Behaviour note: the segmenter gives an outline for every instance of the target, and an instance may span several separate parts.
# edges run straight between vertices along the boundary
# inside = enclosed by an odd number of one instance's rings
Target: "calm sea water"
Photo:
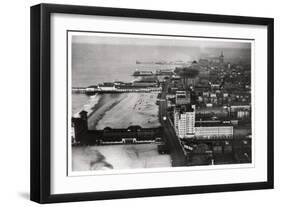
[[[174,68],[175,66],[168,65],[142,64],[137,64],[133,63],[129,64],[124,63],[120,63],[112,65],[106,63],[99,65],[92,65],[92,68],[88,68],[82,72],[76,71],[73,75],[75,74],[75,77],[73,77],[73,86],[85,86],[96,85],[100,83],[106,82],[119,81],[129,82],[137,78],[132,75],[136,69],[141,70],[150,70],[155,71],[159,69],[163,69]],[[89,96],[82,94],[72,94],[72,110],[73,114],[80,110],[83,106],[85,104],[89,101]]]
[[[137,61],[139,56],[141,58],[144,54],[135,50],[130,46],[112,46],[102,45],[80,44],[73,44],[72,55],[72,86],[85,86],[94,85],[105,82],[118,81],[131,81],[135,78],[132,75],[136,69],[143,70],[150,70],[154,71],[158,69],[164,69],[173,68],[176,66],[166,65],[144,64],[136,64],[136,59]],[[147,57],[147,50],[143,50],[143,51]]]
[[[107,82],[120,81],[129,82],[135,79],[137,77],[132,76],[136,69],[141,70],[148,70],[155,71],[159,69],[172,69],[176,67],[173,65],[144,64],[136,64],[136,58],[128,55],[128,51],[124,53],[121,48],[122,55],[117,54],[118,51],[112,51],[112,47],[110,52],[108,52],[108,48],[104,46],[96,46],[84,44],[74,44],[72,52],[72,87],[86,87],[92,85],[96,85],[100,83]],[[86,104],[89,99],[88,95],[80,94],[72,94],[72,110],[73,114],[82,108],[84,104]],[[124,56],[126,54],[129,56]],[[130,51],[130,49],[126,48]]]

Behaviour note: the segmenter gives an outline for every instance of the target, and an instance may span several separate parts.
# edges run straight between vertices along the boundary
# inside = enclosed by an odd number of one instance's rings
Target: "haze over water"
[[[72,38],[71,69],[72,67],[72,87],[85,87],[105,82],[121,81],[128,82],[134,79],[132,75],[136,69],[141,70],[150,70],[155,71],[158,69],[172,69],[176,67],[175,65],[143,64],[136,64],[136,60],[143,61],[182,61],[186,62],[208,57],[218,57],[223,50],[225,61],[235,61],[244,60],[250,58],[251,50],[250,43],[232,42],[201,41],[187,40],[161,39],[135,38],[131,36],[118,37],[88,36],[74,35]],[[88,97],[84,95],[72,94],[72,110],[74,111],[83,106],[87,102]]]
[[[125,35],[121,37],[109,37],[84,36],[74,35],[72,39],[72,86],[84,86],[95,85],[103,82],[118,81],[130,81],[134,78],[131,76],[136,69],[154,70],[161,68],[171,68],[171,66],[166,65],[142,65],[136,64],[136,60],[143,61],[176,61],[180,60],[186,62],[208,57],[218,57],[223,50],[225,61],[230,61],[250,58],[250,43],[213,41],[197,41],[186,39],[187,40],[163,39],[135,38],[131,36]]]

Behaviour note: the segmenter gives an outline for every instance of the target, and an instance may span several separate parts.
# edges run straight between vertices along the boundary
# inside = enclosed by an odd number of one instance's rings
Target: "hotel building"
[[[233,135],[233,126],[229,124],[221,124],[216,123],[210,124],[201,124],[196,123],[195,126],[195,136],[198,137],[205,137],[209,138],[214,137],[221,137],[223,136],[228,137],[232,137]]]
[[[190,138],[194,137],[195,129],[195,106],[190,107],[190,105],[182,105],[179,107],[175,107],[174,114],[174,126],[176,133],[179,138]]]
[[[233,125],[229,122],[227,122],[219,120],[207,120],[201,121],[203,120],[197,121],[195,119],[195,105],[192,105],[192,108],[189,104],[187,105],[183,105],[175,107],[174,112],[174,128],[176,133],[178,137],[182,139],[186,138],[203,137],[209,138],[216,137],[232,137],[233,135]]]

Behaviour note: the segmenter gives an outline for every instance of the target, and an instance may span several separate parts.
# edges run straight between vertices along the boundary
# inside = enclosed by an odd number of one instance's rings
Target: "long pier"
[[[141,92],[143,93],[156,92],[160,93],[162,90],[162,88],[160,87],[154,87],[134,88],[120,88],[104,89],[98,88],[80,87],[73,87],[72,89],[72,93],[83,94],[87,94],[104,93],[132,93]]]

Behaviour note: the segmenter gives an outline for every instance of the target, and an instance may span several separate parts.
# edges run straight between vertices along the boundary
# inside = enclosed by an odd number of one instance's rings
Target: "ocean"
[[[155,71],[159,69],[173,69],[177,66],[173,65],[166,65],[150,64],[122,63],[118,63],[113,65],[105,63],[100,65],[99,64],[89,67],[81,69],[81,72],[77,72],[80,70],[73,71],[72,78],[72,86],[81,87],[86,87],[92,85],[96,85],[100,83],[107,82],[119,81],[128,82],[132,81],[137,78],[132,75],[136,69],[141,70],[148,70]],[[84,94],[72,94],[72,114],[74,114],[81,110],[86,103],[90,101],[90,97]]]
[[[173,69],[177,66],[173,65],[147,64],[136,64],[137,59],[130,56],[124,57],[124,54],[128,54],[127,52],[120,55],[116,58],[117,55],[112,55],[117,53],[119,51],[113,51],[112,46],[110,54],[108,51],[107,52],[108,48],[103,48],[106,46],[100,46],[88,44],[73,44],[72,55],[72,87],[86,87],[92,85],[96,85],[104,82],[108,82],[119,81],[128,82],[132,81],[137,78],[132,75],[136,69],[141,70],[148,70],[155,71],[159,69]],[[89,101],[89,97],[84,94],[72,94],[72,114],[74,114],[81,110],[85,104]],[[123,47],[122,51],[125,49]],[[127,50],[130,51],[130,48]]]

